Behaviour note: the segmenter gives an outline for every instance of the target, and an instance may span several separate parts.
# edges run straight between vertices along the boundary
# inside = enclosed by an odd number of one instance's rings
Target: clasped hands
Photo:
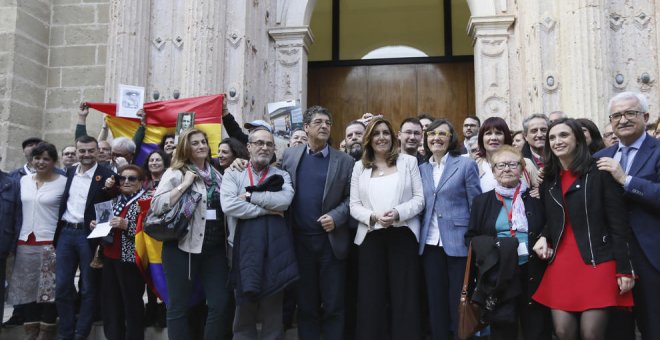
[[[382,213],[372,213],[370,220],[370,227],[376,224],[380,224],[383,228],[387,228],[391,226],[399,220],[399,214],[396,209],[392,209]]]

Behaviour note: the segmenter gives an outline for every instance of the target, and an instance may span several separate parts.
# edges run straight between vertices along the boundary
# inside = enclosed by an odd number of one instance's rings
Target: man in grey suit
[[[288,212],[294,231],[294,240],[300,275],[298,286],[298,331],[300,339],[343,339],[345,313],[344,308],[345,260],[348,254],[350,239],[348,227],[349,211],[350,179],[354,162],[350,156],[333,148],[328,145],[332,123],[332,115],[330,111],[320,106],[314,106],[307,109],[303,116],[304,128],[308,135],[308,145],[289,148],[283,154],[282,169],[289,173],[295,190],[293,201]]]

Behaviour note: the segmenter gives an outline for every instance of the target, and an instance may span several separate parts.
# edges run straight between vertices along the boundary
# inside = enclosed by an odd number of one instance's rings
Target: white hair
[[[614,104],[621,101],[636,100],[638,104],[640,112],[641,111],[647,114],[648,110],[648,102],[646,96],[640,93],[631,91],[625,91],[627,92],[622,92],[616,95],[609,100],[608,107],[608,113],[611,113],[612,108]]]
[[[135,143],[130,139],[126,137],[118,137],[113,140],[112,145],[112,149],[117,149],[117,148],[121,149],[126,150],[130,153],[133,154],[135,153],[136,147]]]

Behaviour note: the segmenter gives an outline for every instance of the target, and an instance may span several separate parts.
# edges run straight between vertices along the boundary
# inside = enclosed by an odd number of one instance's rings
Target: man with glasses
[[[463,126],[463,134],[464,138],[462,154],[468,154],[470,151],[470,147],[468,143],[468,140],[473,137],[478,135],[481,123],[479,117],[471,115],[473,116],[467,116],[464,121]]]
[[[595,158],[600,158],[597,163],[599,169],[610,172],[615,180],[622,186],[627,202],[629,221],[634,236],[629,245],[634,274],[638,278],[633,291],[635,301],[634,316],[643,339],[660,339],[660,246],[660,171],[660,141],[647,134],[644,129],[649,119],[647,99],[644,95],[634,92],[622,92],[613,97],[608,104],[610,122],[615,135],[620,139],[618,143],[595,154]],[[634,338],[634,326],[631,322],[625,334],[617,339]],[[625,208],[620,213],[626,213]]]
[[[126,137],[117,137],[112,142],[112,158],[111,169],[116,173],[122,166],[133,163],[133,161],[136,149],[136,144],[131,140]]]
[[[603,132],[603,140],[605,144],[606,147],[609,147],[613,145],[618,144],[619,140],[617,136],[615,135],[613,131],[612,124],[608,122],[604,127]]]
[[[76,150],[75,146],[70,145],[65,147],[62,150],[62,165],[65,169],[73,165],[78,161],[77,159]]]
[[[282,320],[284,288],[298,277],[295,261],[295,253],[288,224],[283,218],[284,213],[291,203],[294,193],[289,174],[269,164],[276,149],[271,131],[259,126],[249,133],[247,148],[250,155],[250,159],[245,171],[226,171],[221,188],[221,205],[226,216],[229,229],[229,241],[233,246],[233,270],[236,274],[236,300],[237,304],[233,329],[234,337],[238,339],[257,339],[257,322],[262,323],[260,339],[278,339],[283,337],[284,332]],[[270,188],[265,192],[255,188],[270,183],[273,176],[281,176],[282,182],[278,188]],[[248,187],[254,189],[247,192]]]
[[[348,229],[349,211],[350,180],[354,162],[350,156],[329,146],[328,142],[333,121],[329,110],[319,106],[312,106],[303,113],[303,126],[308,135],[308,145],[289,148],[283,154],[282,169],[289,173],[296,191],[288,215],[294,231],[294,240],[300,273],[298,288],[298,333],[300,339],[344,339],[345,308],[344,303],[346,258],[349,250],[350,234]]]
[[[400,126],[400,130],[398,134],[398,139],[400,143],[400,153],[407,154],[417,158],[419,164],[424,162],[423,156],[418,153],[419,146],[422,145],[423,128],[419,119],[412,117],[404,119]]]
[[[89,265],[93,258],[93,252],[95,244],[89,242],[87,238],[90,231],[90,222],[96,219],[94,204],[109,199],[107,193],[103,189],[106,179],[114,174],[110,169],[97,165],[98,145],[96,138],[84,136],[76,139],[76,151],[80,165],[66,169],[67,181],[60,205],[60,222],[57,227],[54,240],[56,251],[56,304],[60,320],[58,330],[60,339],[86,339],[90,332],[93,319],[94,307],[94,295],[97,288],[92,279],[92,269]],[[77,322],[75,315],[75,303],[76,293],[74,281],[78,267],[80,268],[81,292],[81,300],[79,316]]]

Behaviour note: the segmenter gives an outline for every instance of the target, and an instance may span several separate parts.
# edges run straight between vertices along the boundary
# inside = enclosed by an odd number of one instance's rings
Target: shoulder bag
[[[471,275],[472,252],[471,243],[470,243],[462,288],[460,297],[459,306],[458,335],[459,339],[467,339],[474,335],[478,331],[487,326],[488,325],[481,320],[482,311],[482,307],[478,304],[472,302],[468,293],[469,279]]]

